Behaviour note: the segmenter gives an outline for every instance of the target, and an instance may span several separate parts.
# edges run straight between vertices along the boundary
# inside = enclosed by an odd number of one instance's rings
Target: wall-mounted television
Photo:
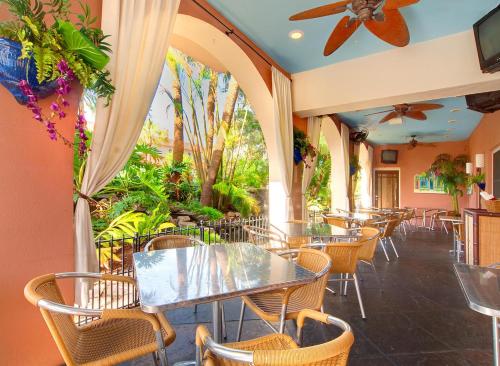
[[[382,150],[381,155],[381,162],[384,164],[397,164],[398,154],[398,150]]]
[[[476,42],[481,69],[485,73],[492,73],[500,71],[500,4],[497,7],[482,18],[473,26]]]

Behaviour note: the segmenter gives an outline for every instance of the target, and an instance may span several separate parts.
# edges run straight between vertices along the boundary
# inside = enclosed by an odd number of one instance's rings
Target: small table
[[[469,307],[475,311],[492,317],[493,335],[493,345],[494,365],[499,366],[499,357],[500,349],[498,328],[500,315],[500,284],[499,279],[500,269],[494,268],[488,268],[463,264],[454,264],[454,270]]]
[[[158,313],[180,307],[186,307],[197,304],[213,302],[213,334],[215,342],[221,342],[222,324],[220,301],[239,296],[310,283],[315,280],[315,274],[288,260],[252,244],[246,243],[233,243],[225,245],[208,245],[185,248],[161,250],[144,253],[134,253],[133,257],[137,280],[141,309],[148,313]]]
[[[273,224],[273,226],[287,237],[309,237],[323,239],[323,238],[330,239],[351,240],[359,238],[359,235],[354,231],[357,229],[348,229],[323,223],[281,223],[279,224]]]

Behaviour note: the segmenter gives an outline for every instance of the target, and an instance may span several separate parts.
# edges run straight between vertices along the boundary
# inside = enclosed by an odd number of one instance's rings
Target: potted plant
[[[55,125],[55,121],[66,117],[65,109],[70,105],[64,97],[71,91],[71,84],[75,79],[86,89],[100,97],[104,97],[109,101],[114,91],[108,72],[104,68],[110,59],[106,52],[110,51],[106,38],[101,29],[94,26],[96,18],[91,16],[89,5],[81,5],[81,14],[77,14],[78,23],[70,22],[70,0],[64,0],[0,0],[0,5],[5,4],[15,19],[11,21],[0,22],[0,83],[9,90],[20,103],[25,104],[33,113],[33,118],[44,125],[51,139],[56,141],[59,137],[65,144],[71,145],[70,140],[61,135]],[[83,128],[85,123],[84,115],[78,114],[75,125],[80,141],[80,150],[84,151],[86,138]],[[56,93],[48,112],[43,111],[37,100]],[[46,20],[51,20],[50,25]]]
[[[468,161],[468,157],[465,155],[459,155],[453,158],[448,154],[441,154],[436,157],[429,170],[426,173],[427,176],[434,175],[440,179],[443,184],[445,192],[451,196],[453,210],[457,215],[460,212],[458,198],[464,194],[463,190],[467,184],[467,175],[465,171],[466,162]]]
[[[469,175],[467,178],[467,187],[470,187],[474,185],[475,184],[479,187],[481,191],[484,191],[486,188],[485,178],[485,174],[483,173],[479,173],[475,175]]]
[[[311,158],[311,161],[316,157],[317,153],[316,149],[313,147],[305,133],[299,130],[294,128],[293,132],[294,140],[294,163],[297,165],[304,161],[305,166],[309,166],[307,163],[307,158]]]

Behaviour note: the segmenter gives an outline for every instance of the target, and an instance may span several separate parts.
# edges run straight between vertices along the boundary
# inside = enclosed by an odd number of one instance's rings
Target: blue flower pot
[[[356,174],[356,167],[354,165],[350,164],[349,169],[351,177],[352,176]]]
[[[44,98],[54,93],[57,87],[57,81],[39,84],[36,77],[37,73],[33,58],[21,60],[19,60],[22,48],[20,43],[4,38],[0,38],[0,82],[16,99],[21,104],[26,104],[28,101],[27,97],[23,95],[18,85],[21,80],[27,80],[37,97]]]
[[[486,188],[486,183],[484,182],[480,182],[482,183],[477,183],[477,186],[481,189],[479,190],[484,191]]]
[[[301,154],[300,149],[294,148],[294,162],[297,166],[302,160],[303,162],[303,158]]]

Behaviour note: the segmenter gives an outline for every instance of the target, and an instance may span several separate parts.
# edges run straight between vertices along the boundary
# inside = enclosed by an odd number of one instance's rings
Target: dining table
[[[360,226],[364,226],[364,225],[367,221],[372,220],[374,219],[374,215],[369,213],[357,212],[340,212],[336,213],[329,213],[324,215],[327,217],[332,217],[341,218],[347,220]],[[376,216],[381,216],[377,214]]]
[[[485,267],[463,264],[454,264],[454,270],[467,303],[470,309],[477,312],[492,317],[493,347],[493,360],[495,366],[499,366],[500,342],[499,344],[500,306],[500,270],[496,265],[491,267]]]
[[[324,223],[304,223],[287,222],[281,223],[272,224],[272,227],[282,233],[286,238],[309,237],[313,240],[324,241],[351,241],[359,239],[360,234],[358,229],[350,229]]]
[[[212,303],[213,337],[218,344],[222,339],[222,324],[221,301],[245,295],[307,284],[316,280],[316,274],[276,254],[250,243],[232,243],[217,245],[202,245],[190,247],[133,253],[133,259],[141,310],[147,313],[160,313],[179,308],[205,303]],[[162,355],[164,359],[166,363],[166,355]]]

